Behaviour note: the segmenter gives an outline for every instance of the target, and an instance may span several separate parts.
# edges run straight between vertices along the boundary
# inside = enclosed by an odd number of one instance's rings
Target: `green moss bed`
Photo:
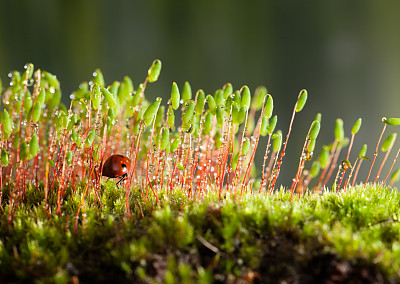
[[[344,192],[307,193],[301,197],[297,196],[290,203],[290,193],[282,189],[268,196],[256,193],[247,193],[235,198],[226,194],[222,201],[218,201],[218,195],[210,192],[201,200],[188,199],[183,191],[175,189],[172,194],[161,193],[159,206],[150,195],[144,200],[145,194],[136,189],[130,198],[131,217],[127,217],[123,196],[110,181],[102,186],[101,197],[104,209],[100,211],[94,200],[87,200],[88,205],[78,217],[78,225],[75,230],[75,213],[84,189],[79,187],[74,195],[67,191],[61,216],[54,213],[55,205],[45,212],[43,204],[44,192],[36,189],[28,189],[26,203],[18,205],[13,221],[9,221],[7,195],[3,195],[3,212],[0,216],[0,283],[398,283],[400,279],[400,223],[400,196],[398,191],[378,185],[353,187]]]

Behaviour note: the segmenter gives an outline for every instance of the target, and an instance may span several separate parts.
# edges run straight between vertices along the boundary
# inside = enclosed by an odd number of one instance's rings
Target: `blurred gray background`
[[[163,64],[162,72],[158,82],[149,86],[147,95],[154,98],[158,96],[169,97],[172,82],[176,81],[180,87],[187,79],[195,90],[202,88],[208,94],[230,81],[237,90],[246,83],[253,92],[258,85],[265,85],[274,98],[275,111],[278,115],[278,127],[286,135],[291,114],[299,91],[305,87],[309,93],[309,99],[303,111],[297,115],[279,183],[289,185],[295,173],[305,135],[316,113],[322,112],[322,127],[316,149],[318,153],[323,144],[329,144],[333,139],[334,120],[339,117],[344,120],[346,136],[350,136],[351,127],[359,117],[363,117],[363,124],[355,142],[352,158],[353,162],[363,143],[368,143],[368,156],[372,157],[382,125],[381,116],[400,117],[400,16],[400,1],[288,1],[235,1],[231,0],[173,1],[119,1],[71,0],[61,1],[47,0],[23,1],[0,0],[0,76],[5,84],[8,79],[7,74],[14,69],[22,70],[25,63],[32,62],[36,67],[55,73],[61,82],[64,102],[68,102],[70,93],[77,88],[81,81],[89,80],[95,68],[101,68],[107,83],[122,79],[124,75],[132,76],[135,86],[144,80],[149,66],[154,59],[159,58]],[[390,127],[385,137],[397,129]],[[264,155],[259,151],[258,163]],[[397,140],[394,151],[400,146]]]

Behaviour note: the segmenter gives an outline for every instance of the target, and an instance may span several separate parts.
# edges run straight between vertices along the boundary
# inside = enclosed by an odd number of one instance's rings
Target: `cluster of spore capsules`
[[[265,87],[258,87],[252,95],[248,86],[235,90],[229,82],[212,94],[207,94],[201,89],[194,93],[187,81],[180,89],[176,83],[172,83],[170,97],[164,105],[160,96],[153,102],[144,97],[148,84],[157,81],[161,70],[161,61],[154,60],[144,81],[135,88],[131,78],[125,76],[122,81],[106,85],[101,71],[96,69],[90,82],[83,82],[72,95],[69,108],[60,102],[61,94],[60,84],[55,75],[27,64],[22,73],[15,71],[10,73],[11,83],[3,88],[0,81],[2,108],[0,115],[1,129],[0,212],[8,211],[11,220],[16,207],[26,200],[26,188],[31,186],[44,192],[45,209],[61,214],[66,191],[84,190],[79,209],[87,196],[94,195],[95,205],[102,208],[101,197],[103,186],[101,177],[117,178],[116,189],[125,197],[129,216],[129,201],[131,190],[139,190],[145,200],[154,197],[158,204],[160,192],[166,192],[168,197],[177,187],[185,191],[190,199],[200,199],[211,192],[217,193],[220,199],[229,196],[239,198],[245,193],[272,195],[284,159],[295,115],[303,109],[308,97],[307,90],[301,90],[297,96],[286,137],[281,130],[276,130],[277,116],[273,114],[273,99]],[[292,196],[297,192],[300,198],[304,192],[320,192],[332,176],[336,176],[332,187],[337,191],[344,190],[355,183],[358,171],[366,155],[366,145],[363,146],[357,160],[351,163],[349,157],[355,135],[361,127],[361,119],[357,120],[352,129],[351,141],[344,137],[343,121],[337,118],[335,126],[335,139],[332,144],[323,146],[319,156],[313,154],[320,127],[321,115],[317,114],[306,136],[297,171],[290,189]],[[384,127],[371,162],[367,183],[370,176],[386,126],[400,124],[400,118],[383,118]],[[377,182],[379,174],[396,137],[393,133],[382,143],[382,151],[387,153],[374,182]],[[254,160],[257,150],[264,154],[263,164],[255,170]],[[264,136],[267,142],[266,149],[257,149],[259,142]],[[347,157],[340,161],[339,156],[342,149],[348,146]],[[400,173],[397,169],[390,178],[392,184],[399,178]],[[310,189],[310,180],[317,178],[316,185]],[[397,159],[398,151],[390,170],[386,175],[385,182]]]

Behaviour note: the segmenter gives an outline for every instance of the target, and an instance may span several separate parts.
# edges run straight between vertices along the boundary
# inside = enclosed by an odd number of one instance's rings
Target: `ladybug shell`
[[[130,159],[122,155],[117,154],[115,155],[111,155],[105,162],[103,166],[102,175],[111,178],[116,178],[121,176],[128,172],[131,166],[131,162]]]

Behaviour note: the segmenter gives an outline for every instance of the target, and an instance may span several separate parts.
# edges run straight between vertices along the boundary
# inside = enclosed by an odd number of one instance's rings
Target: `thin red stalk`
[[[270,146],[270,142],[272,135],[273,134],[269,134],[268,137],[267,147],[266,148],[264,158],[262,172],[261,186],[259,192],[260,194],[263,188],[265,179],[266,179],[269,168],[272,164],[271,165],[271,160],[267,167],[267,171],[266,173],[265,171],[265,167],[266,161],[268,157],[269,148]],[[274,153],[273,151],[273,153],[272,156]],[[272,160],[272,157],[271,158]]]
[[[377,181],[379,177],[383,167],[388,157],[388,156],[392,149],[394,143],[392,143],[388,149],[384,158],[382,162],[381,163],[380,167],[376,176],[373,183],[377,183],[375,182]]]
[[[275,160],[276,156],[277,153],[273,151],[270,158],[268,165],[266,169],[265,174],[261,183],[261,187],[260,188],[259,193],[264,190],[267,190],[266,186],[270,175],[271,169]]]
[[[242,187],[241,191],[243,191],[243,189],[246,185],[247,184],[246,180],[248,175],[250,175],[250,172],[254,157],[258,144],[260,135],[262,119],[263,118],[265,109],[264,110],[265,97],[264,99],[263,105],[262,107],[260,116],[257,122],[257,124],[254,130],[253,135],[255,137],[256,141],[254,144],[250,160],[247,167],[242,183]]]
[[[308,138],[311,128],[310,128],[307,135],[307,139],[306,139],[301,153],[300,158],[298,169],[295,177],[293,180],[291,187],[291,194],[290,201],[292,201],[292,197],[294,193],[296,187],[299,181],[300,175],[301,175],[304,168],[305,158],[304,159],[305,152],[307,148],[310,141]]]
[[[272,190],[274,189],[277,178],[279,175],[282,162],[284,155],[285,157],[286,152],[285,152],[290,134],[291,132],[294,119],[296,112],[296,110],[297,102],[296,102],[292,115],[290,123],[289,128],[284,145],[283,144],[283,149],[281,152],[280,158],[277,165],[277,169],[276,174],[272,182],[271,189]]]
[[[341,176],[339,184],[337,188],[337,192],[339,192],[344,176],[344,174],[348,169],[349,168],[345,168],[343,171],[342,175]],[[344,191],[346,189],[347,185],[347,183],[345,183],[344,187]]]
[[[242,182],[241,189],[241,195],[246,185],[247,187],[248,180],[246,180],[250,178],[251,169],[253,164],[253,163],[256,150],[258,145],[259,139],[259,132],[258,135],[253,145],[252,143],[253,148],[251,157],[246,169],[246,171]]]
[[[386,128],[386,123],[384,123],[384,126],[378,141],[374,155],[374,157],[371,165],[369,171],[367,178],[364,185],[364,190],[366,186],[370,176],[372,169],[373,166],[377,156],[379,145],[382,138],[384,132]]]
[[[352,147],[355,135],[356,134],[352,134],[349,146],[347,153],[346,159],[349,160],[349,157]],[[345,174],[345,171],[343,171],[341,177],[339,185],[339,189],[340,187],[340,186]]]
[[[335,152],[335,154],[331,164],[330,167],[329,171],[322,185],[323,188],[328,182],[332,174],[335,167],[342,148],[342,144],[340,141],[339,144]]]
[[[343,189],[345,192],[347,188],[353,174],[355,168],[359,160],[361,160],[357,167],[357,171],[358,170],[360,165],[362,161],[363,160],[359,157],[358,157],[355,162],[352,168],[351,169],[349,176],[344,185]],[[354,183],[354,180],[353,181]]]
[[[233,159],[234,153],[233,154],[234,148],[234,137],[235,125],[233,125],[231,133],[231,138],[229,146],[230,146],[229,150],[231,153],[230,161],[228,165],[227,178],[227,185],[226,183],[227,188],[227,192],[229,192],[229,185],[231,177],[230,175],[231,171],[231,167]],[[235,179],[236,172],[235,170],[235,174],[233,180]],[[239,161],[239,159],[237,165],[238,167]],[[235,168],[237,169],[237,167]]]
[[[77,234],[78,226],[79,213],[84,200],[88,193],[89,187],[90,182],[87,182],[86,185],[85,190],[78,207],[77,211],[75,215],[75,221],[74,230]],[[93,175],[94,169],[94,163],[91,162],[90,164],[89,177],[89,181],[91,180]],[[93,150],[93,143],[91,147]]]
[[[228,142],[228,146],[227,151],[223,151],[225,152],[223,158],[224,156],[222,163],[222,170],[220,174],[220,178],[219,193],[219,200],[221,200],[222,190],[225,173],[225,171],[226,165],[230,150],[231,146],[230,148],[231,144],[229,144],[234,142],[229,138]],[[234,128],[234,125],[232,125],[233,127],[231,128]]]
[[[354,186],[357,176],[363,160],[360,160],[360,163],[359,163],[355,172],[352,184],[352,186]]]
[[[335,139],[332,145],[332,147],[329,156],[327,164],[324,169],[320,176],[317,184],[314,188],[314,191],[318,190],[316,189],[321,189],[323,182],[324,179],[327,172],[330,167],[330,166],[333,156],[335,150],[338,142],[339,141]]]
[[[244,141],[246,129],[247,128],[248,112],[247,110],[246,113],[246,114],[244,122],[245,122],[242,133],[242,137],[241,138],[239,152],[238,156],[238,160],[235,171],[233,181],[235,187],[236,189],[237,171],[239,167],[239,180],[241,176],[241,169],[242,171],[241,164],[241,160],[245,157],[241,157],[242,155],[242,149]],[[232,158],[233,156],[233,142],[232,144]],[[229,180],[228,181],[229,183]]]
[[[389,175],[393,167],[396,162],[400,152],[400,149],[399,149],[391,166],[383,182],[384,184]]]

